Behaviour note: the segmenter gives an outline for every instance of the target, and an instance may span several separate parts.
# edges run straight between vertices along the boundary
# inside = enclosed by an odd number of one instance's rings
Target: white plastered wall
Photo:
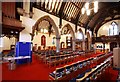
[[[108,22],[101,26],[99,30],[98,31],[98,37],[101,37],[99,36],[104,35],[108,36],[109,24],[110,26],[113,21],[115,21],[118,25],[118,29],[120,33],[120,20],[113,20],[109,22]]]
[[[30,18],[21,16],[20,18],[22,21],[23,26],[25,26],[25,28],[20,34],[20,39],[18,40],[23,41],[28,41],[29,42],[30,41],[31,43],[31,37],[29,33],[33,32],[32,31],[32,27],[36,22],[36,21],[42,17],[47,15],[51,17],[54,21],[57,27],[58,27],[59,32],[60,34],[59,23],[60,18],[57,17],[45,12],[40,10],[36,8],[33,8],[33,12],[34,14],[31,20]],[[69,24],[70,24],[70,25],[73,29],[74,33],[75,31],[75,24],[73,24],[63,19],[62,22],[62,27],[64,27],[64,25]],[[33,44],[37,43],[39,46],[41,43],[40,36],[36,35],[38,36],[33,37],[37,39],[35,40],[33,40]],[[66,46],[66,36],[62,36],[60,40],[60,42],[65,42],[65,48]],[[52,41],[51,43],[47,42],[45,43],[47,43],[46,46],[47,46],[51,45]],[[85,29],[80,27],[82,30],[85,35]]]
[[[15,37],[9,39],[8,37],[2,37],[2,42],[1,40],[2,45],[3,46],[1,46],[3,50],[10,50],[10,46],[13,45],[15,45],[16,42]]]
[[[19,41],[22,42],[31,42],[31,37],[30,33],[32,33],[32,27],[35,23],[36,21],[27,17],[23,16],[20,16],[20,20],[22,21],[22,26],[26,28],[20,32],[20,34]]]
[[[102,35],[108,36],[108,34],[109,24],[110,26],[113,21],[115,21],[118,25],[118,29],[120,33],[120,20],[113,20],[109,22],[108,22],[101,26],[99,30],[98,31],[98,36],[96,37],[100,37]],[[105,44],[105,49],[109,49],[110,51],[110,43],[106,43],[108,44]],[[96,45],[102,45],[103,47],[103,44],[101,43],[96,43]],[[99,49],[99,48],[98,47],[98,49]]]
[[[33,42],[33,45],[36,44],[39,46],[41,46],[41,36],[43,36],[43,34],[46,38],[46,46],[56,46],[56,40],[54,40],[55,44],[52,44],[53,37],[54,37],[56,36],[51,34],[49,38],[49,34],[38,33],[38,34],[34,36],[34,38],[32,42]]]

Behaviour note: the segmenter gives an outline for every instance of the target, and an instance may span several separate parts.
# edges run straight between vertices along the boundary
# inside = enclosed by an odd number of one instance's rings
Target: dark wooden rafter
[[[72,12],[72,17],[75,18],[75,14],[74,14],[76,10],[76,8],[73,4],[72,6],[72,10],[71,8]]]
[[[109,17],[113,18],[115,16],[114,12],[112,15],[113,15],[112,17],[110,13],[109,15],[110,11],[110,9],[115,10],[117,6],[118,8],[119,11],[119,7],[118,6],[120,6],[118,3],[117,5],[109,6],[102,10],[101,12],[105,12],[103,13],[102,14],[102,15],[106,13],[108,15],[104,16],[104,21],[103,19],[101,23],[104,22],[105,18]],[[95,25],[97,25],[98,21],[97,23],[93,23],[96,24],[92,27],[95,31],[97,27],[98,30],[99,28]],[[99,18],[103,17],[101,16],[100,14]],[[107,11],[106,12],[106,10],[107,10]]]
[[[78,15],[80,10],[77,8],[76,12],[75,16],[76,14],[75,18],[76,20],[77,15]]]
[[[59,1],[57,6],[56,10],[57,8],[56,12],[58,15],[59,11],[58,11],[60,4],[60,3]]]
[[[105,18],[105,13],[107,13],[108,9],[105,9],[106,12],[102,12],[104,11],[98,13],[102,14],[98,17],[97,21],[94,22],[94,25],[90,28],[93,29],[94,32],[94,29],[98,22],[104,19],[103,16],[103,14]]]
[[[52,10],[52,3],[54,2],[49,3],[51,4],[49,12],[50,11]]]
[[[68,15],[70,12],[70,6],[71,6],[69,1],[68,5],[69,3],[68,9],[67,7],[66,12],[67,17],[68,19]]]
[[[62,22],[63,10],[65,6],[66,3],[64,2],[63,1],[60,9],[59,12],[60,21],[59,23],[60,27],[59,25],[60,29],[62,25]]]
[[[84,3],[81,3],[81,6],[80,6],[79,11],[76,17],[76,21],[78,24],[79,20],[79,19],[81,15],[81,9],[80,8],[82,8],[84,5]]]
[[[104,20],[104,22],[102,22],[101,26],[110,21],[115,20],[119,20],[120,19],[120,15],[119,17],[116,17],[108,20]]]
[[[74,15],[73,12],[74,8],[72,4],[71,6],[71,13],[70,13],[72,18],[74,18],[73,15]]]
[[[106,23],[103,23],[105,21],[106,21],[105,18],[107,18],[107,17],[111,17],[111,19],[110,20],[118,19],[118,18],[112,18],[115,17],[116,15],[120,15],[120,11],[118,11],[118,13],[112,13],[112,16],[110,14],[107,14],[111,12],[109,10],[112,9],[112,7],[108,8],[108,12],[106,12],[106,16],[103,17],[104,19],[99,23],[99,25],[97,23],[95,27],[94,30],[97,33],[98,30],[99,30],[100,27],[101,27],[101,25],[102,25]],[[116,5],[117,8],[119,5]],[[113,9],[114,10],[114,9]],[[109,21],[109,20],[108,21]],[[103,23],[103,24],[102,23]]]
[[[57,2],[57,0],[54,1],[56,1],[55,4],[49,2],[51,0],[47,0],[49,1],[46,3],[47,4],[47,8],[45,7],[45,3],[46,2],[42,2],[38,5],[41,7],[40,9],[51,14],[56,16],[60,18],[60,25],[62,25],[61,22],[62,24],[62,19],[64,19],[70,22],[75,24],[76,26],[75,25],[75,30],[77,30],[77,25],[81,26],[92,31],[94,31],[94,29],[99,29],[99,26],[96,26],[99,24],[100,26],[104,22],[106,17],[111,17],[111,19],[114,19],[115,15],[116,14],[113,14],[112,8],[111,10],[107,10],[110,12],[112,13],[108,13],[107,15],[104,14],[108,12],[104,11],[110,7],[114,8],[115,11],[114,12],[119,10],[119,7],[116,9],[114,6],[118,5],[118,3],[104,2],[100,2],[99,9],[98,13],[94,13],[93,10],[91,14],[89,17],[85,14],[86,15],[81,15],[81,10],[85,3],[86,2],[80,1],[82,2],[71,2],[67,0],[66,2],[66,0],[62,0],[62,3],[61,2],[61,0],[59,0],[60,2]],[[41,5],[43,4],[43,6],[40,6]],[[93,6],[93,4],[90,5]],[[118,11],[117,13],[119,14]]]
[[[97,26],[101,25],[99,24],[103,22],[107,15],[107,11],[105,16],[105,13],[104,16],[100,17],[99,18],[96,23],[95,25],[94,23],[94,29],[95,33],[97,33],[96,30]]]
[[[104,19],[104,23],[100,24],[99,25],[98,27],[97,25],[96,33],[97,33],[100,27],[106,23],[111,21],[114,20],[120,20],[120,17],[116,17],[118,18],[113,18],[105,21]]]
[[[80,16],[81,12],[81,8],[83,7],[84,3],[83,2],[79,2],[81,3],[77,5],[75,3],[71,3],[73,4],[78,8],[78,12],[75,19],[75,23],[76,27],[75,25],[75,31],[77,31],[77,25],[79,25],[78,22],[79,22],[79,18],[81,15]]]
[[[67,16],[66,13],[66,9],[67,9],[69,4],[68,3],[70,2],[66,2],[65,6],[62,12],[63,12],[63,17],[65,20]],[[61,5],[61,7],[62,7],[62,6]]]
[[[69,19],[68,13],[70,16],[72,12],[71,8],[72,6],[70,2],[69,5],[69,6],[67,10],[67,14],[66,12],[67,15],[68,21]]]
[[[62,4],[59,10],[59,16],[63,15],[63,11],[65,7],[66,3],[63,1],[65,0],[63,0]]]
[[[87,29],[91,29],[89,30],[93,31],[89,25],[88,27],[89,23],[95,15],[95,14],[92,13],[92,15],[90,15],[87,21],[87,22],[83,25],[87,27],[84,28],[86,28],[85,32]]]
[[[75,19],[75,15],[76,11],[77,8],[73,5],[72,9],[70,10],[72,10],[71,14],[72,18]],[[71,3],[71,5],[72,5],[72,4]],[[74,20],[73,20],[73,21],[74,21]]]
[[[59,9],[57,8],[59,3],[59,1],[57,1],[56,4],[54,12],[57,14],[59,13],[55,12]]]
[[[75,22],[75,19],[76,15],[75,17],[77,8],[74,6],[73,5],[74,10],[73,8],[72,13],[73,15],[72,16],[74,20]]]
[[[92,10],[90,17],[89,15],[85,23],[84,24],[84,25],[86,29],[90,29],[92,31],[90,26],[89,25],[89,24],[92,19],[97,13],[94,13]],[[90,5],[91,8],[92,4],[92,2]]]
[[[55,10],[55,9],[57,2],[55,2],[54,5],[54,7],[52,11],[53,13]]]
[[[49,0],[47,3],[47,9],[49,9]]]

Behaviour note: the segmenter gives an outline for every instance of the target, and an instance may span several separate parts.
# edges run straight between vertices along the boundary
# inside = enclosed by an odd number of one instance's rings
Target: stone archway
[[[56,37],[59,37],[59,32],[58,28],[55,23],[54,21],[50,16],[46,15],[47,16],[44,16],[38,19],[34,26],[32,28],[32,34],[34,34],[35,30],[36,30],[40,29],[38,28],[38,24],[44,20],[48,21],[53,27],[55,31]]]
[[[83,39],[81,40],[84,40],[84,36],[83,32],[81,28],[80,27],[77,31],[77,33],[80,32],[78,33],[82,33],[82,37]]]
[[[48,21],[51,26],[52,24],[53,29],[55,30],[56,40],[56,52],[59,52],[60,46],[60,37],[58,28],[55,23],[54,21],[50,16],[46,15],[47,16],[44,16],[38,19],[37,21],[32,28],[32,32],[31,36],[32,34],[32,39],[33,39],[35,32],[35,31],[39,31],[39,26],[38,28],[39,23],[43,21],[44,20]]]
[[[63,30],[65,30],[63,29],[67,27],[67,31],[69,28],[72,38],[72,50],[75,50],[75,34],[71,25],[67,23],[68,24],[64,25],[65,26],[61,29]]]
[[[75,38],[75,34],[71,25],[69,24],[68,24],[64,25],[65,26],[61,29],[63,30],[66,26],[70,31],[71,29],[71,34],[73,38]]]

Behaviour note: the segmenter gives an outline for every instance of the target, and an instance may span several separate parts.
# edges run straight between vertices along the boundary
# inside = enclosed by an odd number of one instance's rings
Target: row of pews
[[[68,52],[64,51],[59,52],[61,53],[56,53],[53,55],[49,55],[41,53],[39,53],[37,54],[37,58],[46,64],[50,67],[53,66],[51,67],[56,66],[62,64],[67,64],[68,62],[72,62],[78,57],[79,57],[85,53],[82,51],[66,51]]]
[[[90,59],[87,59],[83,61],[79,61],[75,63],[69,65],[65,65],[65,66],[60,68],[56,68],[56,70],[51,73],[50,72],[49,79],[50,80],[68,80],[72,79],[72,78],[77,76],[77,75],[83,71],[87,70],[90,66],[91,68],[90,63],[93,63],[93,58],[88,58]],[[79,69],[80,69],[80,70],[79,71]]]
[[[83,73],[78,75],[78,77],[72,79],[71,81],[74,82],[79,82],[92,81],[102,80],[102,78],[101,78],[104,74],[108,67],[109,68],[111,65],[111,63],[113,56],[112,56],[107,59],[102,63],[93,68],[90,68],[89,71]],[[103,78],[104,78],[104,77],[103,76]]]
[[[107,53],[109,54],[101,54],[96,57],[92,58],[94,57],[89,58],[85,60],[76,62],[69,65],[65,65],[65,66],[58,68],[56,68],[56,70],[49,74],[49,80],[64,80],[68,81],[72,79],[74,80],[74,78],[76,82],[76,79],[80,79],[78,78],[80,74],[85,74],[83,73],[89,72],[98,65],[107,59],[107,58],[112,56],[112,53]]]

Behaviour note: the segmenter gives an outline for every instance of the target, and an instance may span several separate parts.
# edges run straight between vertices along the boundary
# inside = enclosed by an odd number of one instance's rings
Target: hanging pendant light
[[[94,13],[97,13],[98,11],[98,1],[95,1],[94,4],[94,8],[89,8],[90,4],[91,3],[86,2],[84,6],[81,10],[81,13],[84,14],[85,14],[85,11],[87,15],[90,15],[92,9],[93,11],[94,9]]]
[[[89,8],[89,3],[87,3],[89,2],[85,3],[85,9],[88,10]]]
[[[83,7],[81,11],[82,11],[82,14],[86,13],[85,12],[85,8]]]
[[[86,13],[87,13],[88,17],[90,14],[90,10],[88,9]]]
[[[95,1],[94,4],[94,11],[95,13],[98,12],[98,1]]]

